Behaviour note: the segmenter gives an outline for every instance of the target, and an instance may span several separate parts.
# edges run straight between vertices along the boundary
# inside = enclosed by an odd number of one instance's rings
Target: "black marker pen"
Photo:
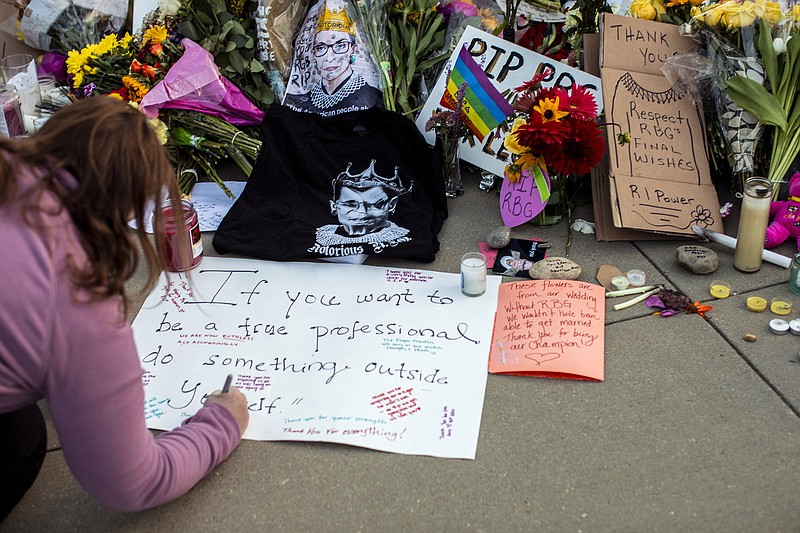
[[[221,392],[224,394],[229,392],[230,386],[233,378],[233,374],[228,374]]]

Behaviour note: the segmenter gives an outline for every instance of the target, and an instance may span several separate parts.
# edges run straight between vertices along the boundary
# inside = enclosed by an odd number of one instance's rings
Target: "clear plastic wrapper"
[[[715,154],[724,154],[734,178],[741,180],[753,174],[756,167],[756,149],[763,132],[763,126],[756,117],[733,102],[729,95],[726,81],[737,75],[743,75],[764,84],[764,71],[755,47],[755,30],[751,27],[739,28],[735,34],[725,33],[704,24],[701,19],[696,19],[688,29],[698,44],[698,52],[689,54],[679,54],[668,59],[661,69],[676,90],[682,93],[688,92],[694,101],[705,107],[711,152]]]
[[[309,0],[258,0],[256,12],[252,15],[256,22],[257,40],[257,57],[269,74],[271,85],[278,99],[282,99],[292,66],[292,39],[303,19],[309,4]]]
[[[369,50],[369,54],[381,74],[380,82],[384,107],[390,110],[395,110],[390,58],[390,46],[386,34],[388,0],[348,0],[347,5],[348,13],[358,26],[366,45]]]
[[[88,44],[96,44],[106,35],[121,31],[126,20],[128,3],[116,0],[17,0],[16,5],[19,11],[17,19],[19,35],[27,45],[40,50],[53,50],[65,53],[72,49],[80,50]]]

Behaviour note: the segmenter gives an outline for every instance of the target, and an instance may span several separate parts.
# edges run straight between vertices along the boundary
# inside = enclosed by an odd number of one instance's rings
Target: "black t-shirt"
[[[290,260],[368,254],[430,262],[439,248],[437,236],[447,215],[441,160],[424,140],[413,122],[399,114],[376,108],[326,117],[296,111],[273,103],[266,113],[261,129],[263,147],[246,186],[218,228],[212,245],[220,253],[234,253],[271,260]]]

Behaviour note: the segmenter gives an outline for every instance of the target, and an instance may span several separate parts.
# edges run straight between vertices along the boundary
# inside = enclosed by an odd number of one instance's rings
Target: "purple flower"
[[[453,11],[453,13],[459,13],[467,17],[478,17],[478,8],[473,5],[469,2],[463,2],[460,0],[454,0],[450,3],[450,7]]]
[[[95,83],[88,83],[84,88],[84,97],[88,97],[92,95],[94,91],[97,87]]]

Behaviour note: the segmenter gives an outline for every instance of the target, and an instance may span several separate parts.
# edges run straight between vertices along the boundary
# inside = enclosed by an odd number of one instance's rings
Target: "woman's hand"
[[[215,404],[220,404],[231,412],[235,418],[240,428],[240,435],[244,433],[249,423],[249,415],[247,399],[245,395],[236,387],[231,387],[228,393],[224,393],[220,390],[214,391],[206,400],[206,405]]]

